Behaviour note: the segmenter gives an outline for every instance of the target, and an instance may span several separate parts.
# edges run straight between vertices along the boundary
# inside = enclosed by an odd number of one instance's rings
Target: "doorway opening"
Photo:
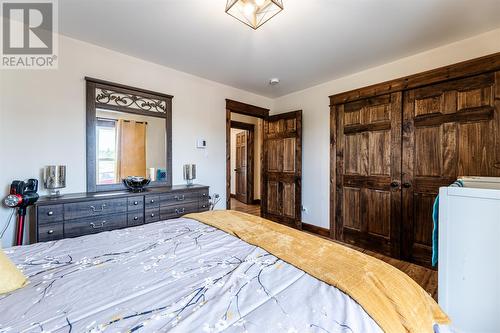
[[[300,229],[302,229],[301,212],[302,118],[302,110],[268,116],[270,110],[226,99],[226,209],[247,210],[256,208],[247,206],[260,204],[260,215],[265,218]]]
[[[230,129],[230,163],[231,167],[230,180],[230,186],[231,208],[233,209],[260,216],[260,200],[261,194],[260,190],[261,176],[261,158],[262,136],[262,119],[231,112]]]
[[[270,110],[259,107],[227,99],[226,105],[226,208],[240,211],[259,216],[261,215],[261,195],[262,173],[263,133],[264,120],[268,118]]]

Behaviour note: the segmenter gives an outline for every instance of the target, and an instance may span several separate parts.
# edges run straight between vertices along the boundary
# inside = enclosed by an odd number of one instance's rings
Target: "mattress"
[[[249,332],[382,332],[380,328],[358,303],[336,288],[326,284],[259,248],[212,227],[187,218],[181,218],[142,226],[81,237],[6,249],[6,253],[30,280],[27,286],[12,293],[0,296],[0,332]]]

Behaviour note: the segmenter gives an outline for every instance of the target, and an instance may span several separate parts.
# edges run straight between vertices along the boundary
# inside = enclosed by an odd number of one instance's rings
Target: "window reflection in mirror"
[[[151,178],[155,181],[162,181],[158,176],[158,171],[164,171],[166,167],[166,138],[165,119],[108,110],[98,109],[96,113],[97,118],[96,127],[96,165],[97,169],[96,180],[98,185],[106,185],[119,183],[128,176],[137,176]]]

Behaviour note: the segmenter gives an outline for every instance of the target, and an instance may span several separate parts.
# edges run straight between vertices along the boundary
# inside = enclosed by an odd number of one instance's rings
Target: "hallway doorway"
[[[231,113],[230,130],[230,197],[241,204],[252,205],[260,205],[260,196],[261,153],[262,139],[262,120],[258,118],[237,114]]]

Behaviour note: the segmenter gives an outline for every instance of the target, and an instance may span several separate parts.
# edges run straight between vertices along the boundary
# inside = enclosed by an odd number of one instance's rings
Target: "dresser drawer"
[[[199,210],[198,206],[198,202],[193,202],[189,203],[181,204],[178,205],[165,207],[161,207],[160,210],[160,216],[161,220],[171,219],[173,218],[177,218],[189,213],[198,212]]]
[[[199,193],[198,191],[200,200],[204,201],[208,201],[209,199],[209,190],[207,189],[205,190],[201,190]]]
[[[43,225],[39,225],[38,228],[38,242],[44,242],[56,240],[61,239],[64,237],[63,230],[63,222],[58,222],[60,223],[54,223]]]
[[[209,202],[208,200],[206,201],[199,201],[199,206],[198,204],[199,211],[204,211],[209,210]]]
[[[132,197],[128,198],[128,211],[142,210],[144,206],[144,198],[143,196],[140,196],[136,197]]]
[[[66,204],[64,206],[64,219],[67,220],[90,217],[91,216],[99,216],[108,214],[112,214],[126,212],[128,203],[126,198],[121,198],[119,199],[99,200],[76,203]]]
[[[127,215],[127,227],[135,226],[144,224],[144,216],[142,211],[139,211],[135,212],[129,212]]]
[[[145,214],[145,223],[149,223],[158,222],[160,219],[160,209],[158,208],[149,208],[151,209],[146,209]]]
[[[145,196],[145,205],[146,209],[159,207],[160,203],[160,196],[158,195],[149,195]]]
[[[56,222],[64,220],[63,219],[63,205],[52,205],[48,206],[42,206],[37,208],[38,216],[38,224],[43,224]]]
[[[186,192],[172,193],[160,195],[160,207],[168,206],[170,205],[174,205],[191,202],[196,202],[198,201],[200,196],[200,192],[188,191],[190,192]]]
[[[65,221],[64,226],[64,237],[76,237],[78,236],[116,229],[123,228],[127,226],[127,213],[120,214],[106,215],[94,217],[84,218],[76,220],[70,221]]]

